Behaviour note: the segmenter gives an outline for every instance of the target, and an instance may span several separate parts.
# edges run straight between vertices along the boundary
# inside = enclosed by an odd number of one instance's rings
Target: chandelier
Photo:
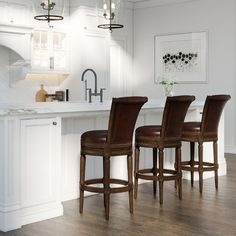
[[[120,5],[120,0],[103,0],[103,16],[105,19],[109,21],[109,23],[104,24],[100,24],[99,23],[98,28],[107,29],[109,29],[111,33],[113,29],[117,29],[125,27],[121,24],[118,24],[116,21],[118,20],[116,19],[118,16],[118,9]]]
[[[55,9],[56,3],[54,2],[49,1],[51,0],[46,0],[42,1],[40,5],[42,9],[42,10],[46,11],[46,14],[43,14],[37,15],[33,18],[40,21],[47,21],[49,25],[50,23],[50,21],[54,21],[63,20],[63,16],[59,15],[51,14],[51,11]]]

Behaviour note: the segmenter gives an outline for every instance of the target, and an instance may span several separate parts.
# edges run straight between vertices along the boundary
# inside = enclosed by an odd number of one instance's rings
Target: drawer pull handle
[[[52,125],[53,123],[53,125],[57,125],[57,122],[53,121]]]

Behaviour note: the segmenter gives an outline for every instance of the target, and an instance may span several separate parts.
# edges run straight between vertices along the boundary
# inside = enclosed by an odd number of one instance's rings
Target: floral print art
[[[186,53],[180,52],[175,54],[167,53],[162,57],[163,67],[163,71],[164,73],[173,72],[192,72],[198,65],[198,53],[196,52],[192,52]]]

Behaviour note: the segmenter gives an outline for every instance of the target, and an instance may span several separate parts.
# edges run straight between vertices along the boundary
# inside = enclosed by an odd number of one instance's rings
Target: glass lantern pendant
[[[54,21],[63,20],[63,16],[59,15],[51,14],[51,11],[55,8],[56,4],[56,3],[49,0],[46,0],[42,1],[40,5],[42,9],[43,10],[47,13],[43,14],[37,15],[33,18],[40,21],[48,21],[46,22],[50,23],[50,21]]]
[[[103,24],[98,25],[98,28],[107,29],[108,29],[112,32],[113,29],[123,28],[124,26],[120,24],[116,23],[118,15],[118,10],[120,6],[120,0],[103,0],[103,16],[107,21],[108,19],[109,23]]]

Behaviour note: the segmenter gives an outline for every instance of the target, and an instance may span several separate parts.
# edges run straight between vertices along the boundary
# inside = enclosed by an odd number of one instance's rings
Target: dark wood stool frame
[[[208,171],[214,171],[215,175],[215,188],[218,189],[218,167],[219,169],[218,160],[218,127],[221,115],[226,102],[230,99],[230,95],[215,95],[211,96],[207,96],[204,106],[202,116],[201,122],[185,122],[183,128],[182,141],[190,142],[190,161],[181,161],[181,169],[185,171],[191,171],[191,185],[193,188],[194,178],[194,171],[199,172],[199,190],[201,194],[203,190],[203,172]],[[214,162],[207,162],[203,161],[203,142],[213,142],[213,154]],[[195,142],[198,143],[198,161],[195,160],[194,155],[195,146]]]
[[[180,167],[181,159],[181,137],[182,129],[185,117],[190,104],[196,98],[193,96],[176,96],[174,97],[167,97],[162,120],[162,125],[142,126],[136,129],[135,136],[135,168],[134,175],[135,179],[134,192],[134,198],[137,199],[138,183],[138,179],[153,180],[153,188],[154,198],[156,195],[157,180],[159,183],[159,196],[160,204],[163,204],[163,181],[175,180],[178,187],[179,194],[179,198],[182,199],[182,175]],[[153,148],[153,168],[145,169],[139,169],[140,147],[149,148]],[[164,148],[175,148],[175,160],[176,164],[174,169],[164,169]],[[159,166],[157,169],[157,148],[159,151]]]
[[[84,191],[86,191],[104,194],[105,218],[109,220],[109,202],[111,193],[129,192],[129,201],[130,213],[133,213],[133,189],[132,166],[132,141],[134,128],[140,110],[143,104],[147,102],[147,97],[123,97],[119,98],[113,98],[110,114],[108,130],[98,130],[88,131],[82,134],[81,139],[80,175],[80,213],[83,213]],[[91,179],[85,180],[85,164],[87,155],[99,156],[103,156],[103,178]],[[128,181],[126,180],[110,178],[110,158],[122,155],[126,155],[127,159]],[[113,186],[111,188],[110,184],[115,184],[124,185],[120,187]],[[91,186],[99,183],[103,184],[103,187]]]

